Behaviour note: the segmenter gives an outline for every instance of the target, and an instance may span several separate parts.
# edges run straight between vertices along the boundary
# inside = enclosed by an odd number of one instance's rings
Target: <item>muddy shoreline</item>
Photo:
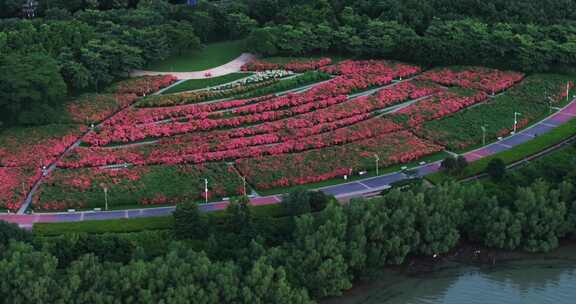
[[[550,260],[556,260],[576,261],[576,255],[573,254],[576,249],[576,240],[567,240],[561,242],[559,248],[549,253],[530,253],[518,251],[511,251],[491,249],[468,243],[461,243],[452,251],[448,253],[434,257],[427,257],[421,256],[408,258],[403,265],[386,267],[373,276],[360,279],[353,283],[353,288],[344,292],[342,296],[325,299],[318,302],[326,304],[339,303],[341,299],[348,297],[366,293],[372,288],[378,285],[379,280],[384,273],[407,277],[421,277],[425,279],[428,275],[448,269],[458,267],[466,267],[471,266],[481,268],[488,269],[506,265],[511,262],[537,260],[541,261]],[[566,249],[573,251],[566,253]]]

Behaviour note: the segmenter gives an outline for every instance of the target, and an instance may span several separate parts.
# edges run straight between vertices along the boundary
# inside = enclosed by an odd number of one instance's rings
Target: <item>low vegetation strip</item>
[[[46,223],[35,223],[33,227],[34,234],[38,236],[53,236],[71,233],[85,233],[92,234],[115,233],[129,233],[156,230],[166,230],[174,228],[174,220],[172,216],[162,216],[158,217],[128,219],[102,220],[96,220],[76,222]],[[280,205],[265,205],[261,206],[251,206],[252,215],[257,219],[282,218],[287,216],[286,210]],[[215,224],[222,224],[226,216],[225,210],[220,210],[208,213],[209,219]]]
[[[39,236],[53,236],[68,233],[89,233],[93,234],[112,233],[118,233],[139,232],[147,230],[160,230],[173,229],[174,221],[172,217],[154,217],[152,218],[122,219],[118,220],[87,221],[79,222],[44,223],[35,223],[33,229],[34,233]]]
[[[162,94],[170,94],[201,89],[210,87],[220,85],[231,82],[250,76],[253,73],[234,73],[218,77],[203,79],[193,79],[187,80],[163,92]]]

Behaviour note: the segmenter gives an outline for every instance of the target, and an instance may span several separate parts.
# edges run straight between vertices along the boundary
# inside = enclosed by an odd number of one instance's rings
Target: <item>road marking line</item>
[[[527,132],[522,132],[524,133],[519,133],[517,134],[521,135],[531,138],[535,138],[536,136]]]
[[[559,126],[557,125],[546,123],[542,123],[540,124],[548,127],[550,127],[555,128]]]
[[[557,114],[570,116],[572,117],[576,117],[576,114],[565,112],[560,112]]]
[[[367,187],[365,188],[369,189],[373,188],[361,182],[356,182],[362,186]]]
[[[508,149],[513,148],[513,146],[506,144],[501,143],[497,143],[498,145],[508,148]]]

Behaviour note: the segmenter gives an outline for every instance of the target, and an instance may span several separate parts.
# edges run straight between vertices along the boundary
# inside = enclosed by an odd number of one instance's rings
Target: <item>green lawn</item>
[[[227,63],[240,56],[243,51],[243,40],[236,41],[228,41],[209,44],[200,50],[185,52],[180,55],[173,56],[165,60],[153,64],[147,67],[148,70],[167,72],[187,72],[207,70]]]
[[[470,164],[458,178],[465,178],[479,174],[485,171],[488,164],[492,159],[499,158],[503,160],[507,165],[521,160],[531,155],[535,154],[568,138],[576,134],[576,119],[572,119],[571,121],[560,126],[545,134],[543,134],[528,142],[517,146],[509,150],[481,159]],[[455,178],[442,172],[438,172],[425,178],[434,183],[439,184]]]
[[[183,82],[163,92],[163,94],[170,94],[201,89],[209,87],[216,86],[224,84],[247,77],[253,74],[251,73],[235,73],[217,77],[205,79],[191,79]]]
[[[310,61],[317,60],[323,58],[331,58],[334,64],[351,58],[341,56],[339,55],[311,55],[313,56],[299,57],[285,57],[281,56],[267,57],[262,59],[263,61],[273,63],[280,64],[284,64],[296,61]]]

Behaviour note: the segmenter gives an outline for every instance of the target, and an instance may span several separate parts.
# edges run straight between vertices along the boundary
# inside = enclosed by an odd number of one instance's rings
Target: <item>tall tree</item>
[[[24,124],[44,123],[48,122],[50,118],[46,116],[45,111],[50,109],[66,95],[66,85],[63,80],[56,61],[48,55],[41,53],[33,53],[29,54],[10,54],[0,58],[0,107],[3,118],[14,122],[14,117]]]

